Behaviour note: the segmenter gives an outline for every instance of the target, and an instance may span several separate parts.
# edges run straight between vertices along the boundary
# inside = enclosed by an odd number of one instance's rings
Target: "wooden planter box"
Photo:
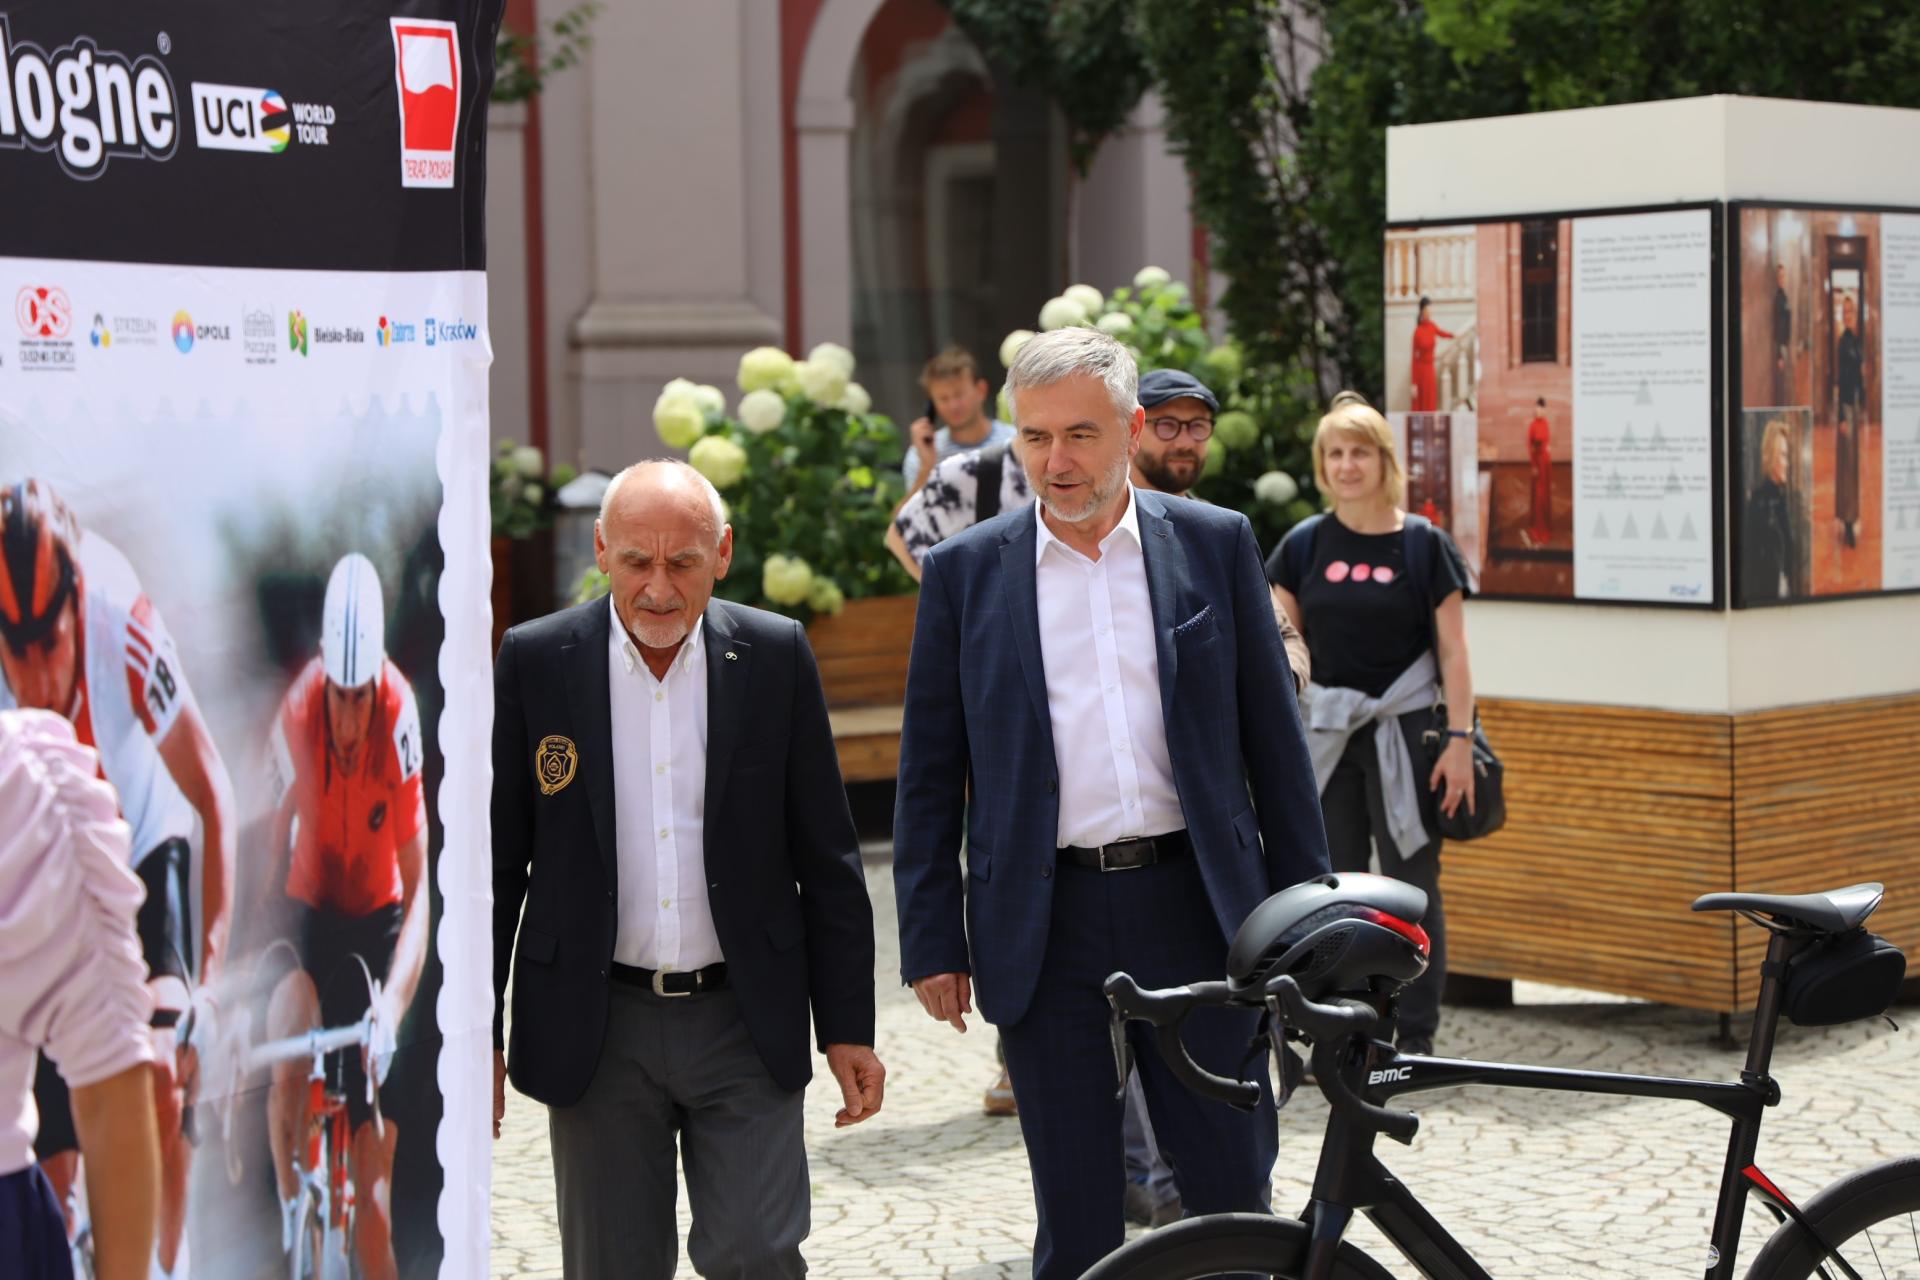
[[[807,633],[820,670],[833,725],[843,778],[849,782],[888,780],[895,776],[908,660],[917,605],[917,594],[850,601],[840,615],[815,619]]]

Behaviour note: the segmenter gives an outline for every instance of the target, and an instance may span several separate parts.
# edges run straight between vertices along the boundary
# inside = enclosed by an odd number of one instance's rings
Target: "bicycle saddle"
[[[1755,913],[1785,924],[1807,928],[1824,933],[1841,933],[1861,926],[1881,902],[1884,892],[1883,884],[1869,882],[1825,892],[1800,895],[1774,895],[1731,893],[1714,893],[1698,897],[1691,906],[1694,912],[1725,910]]]
[[[1424,891],[1404,882],[1366,873],[1339,873],[1315,877],[1279,892],[1255,907],[1235,935],[1227,961],[1227,982],[1238,998],[1263,999],[1265,984],[1280,973],[1293,976],[1308,999],[1389,991],[1420,976],[1428,965],[1429,939],[1418,923],[1428,902]]]

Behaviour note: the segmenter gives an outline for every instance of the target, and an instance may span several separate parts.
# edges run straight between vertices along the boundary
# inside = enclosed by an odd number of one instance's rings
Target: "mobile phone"
[[[923,416],[937,428],[941,425],[937,413],[935,404],[930,398],[926,403]]]

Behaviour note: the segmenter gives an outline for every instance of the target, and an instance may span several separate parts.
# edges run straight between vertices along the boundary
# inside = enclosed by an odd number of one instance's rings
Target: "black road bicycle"
[[[1797,1206],[1754,1164],[1762,1116],[1781,1096],[1768,1070],[1781,1015],[1800,1025],[1831,1025],[1884,1013],[1899,990],[1906,969],[1902,953],[1863,928],[1882,896],[1882,885],[1867,884],[1811,895],[1710,894],[1695,901],[1694,911],[1732,910],[1770,931],[1744,1069],[1737,1081],[1709,1081],[1404,1055],[1389,1044],[1395,992],[1425,969],[1424,892],[1378,875],[1327,875],[1273,896],[1250,916],[1230,949],[1227,980],[1148,992],[1119,972],[1105,984],[1113,1010],[1116,1063],[1123,1082],[1131,1065],[1128,1021],[1149,1023],[1171,1070],[1189,1089],[1249,1110],[1258,1094],[1255,1083],[1214,1076],[1193,1062],[1179,1037],[1184,1020],[1194,1008],[1233,1004],[1266,1006],[1269,1044],[1284,1083],[1298,1080],[1301,1068],[1286,1041],[1310,1044],[1313,1075],[1331,1108],[1309,1202],[1299,1220],[1245,1213],[1199,1216],[1141,1236],[1096,1264],[1082,1280],[1185,1280],[1246,1271],[1291,1280],[1392,1280],[1388,1271],[1343,1237],[1355,1211],[1365,1214],[1427,1280],[1490,1280],[1488,1273],[1374,1154],[1379,1135],[1411,1144],[1418,1117],[1383,1105],[1400,1094],[1467,1085],[1688,1100],[1723,1114],[1733,1122],[1704,1275],[1709,1280],[1732,1280],[1746,1198],[1758,1198],[1779,1224],[1746,1272],[1747,1280],[1920,1278],[1920,1157],[1904,1157],[1850,1173]]]

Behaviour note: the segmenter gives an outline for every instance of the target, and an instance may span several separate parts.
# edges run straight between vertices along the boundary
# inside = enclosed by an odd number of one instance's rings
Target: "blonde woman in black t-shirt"
[[[1301,700],[1319,785],[1331,859],[1335,871],[1366,871],[1375,860],[1381,872],[1423,887],[1430,899],[1424,923],[1432,944],[1430,968],[1400,999],[1398,1042],[1404,1052],[1431,1052],[1446,969],[1445,927],[1439,888],[1440,839],[1435,816],[1471,803],[1473,694],[1464,623],[1470,571],[1445,530],[1403,510],[1404,478],[1391,430],[1383,417],[1354,392],[1342,392],[1321,420],[1312,443],[1316,478],[1331,511],[1295,527],[1269,557],[1268,573],[1277,602],[1306,636],[1314,678]],[[1449,738],[1437,764],[1428,770],[1416,730],[1400,717],[1429,710],[1438,699],[1446,702]]]

